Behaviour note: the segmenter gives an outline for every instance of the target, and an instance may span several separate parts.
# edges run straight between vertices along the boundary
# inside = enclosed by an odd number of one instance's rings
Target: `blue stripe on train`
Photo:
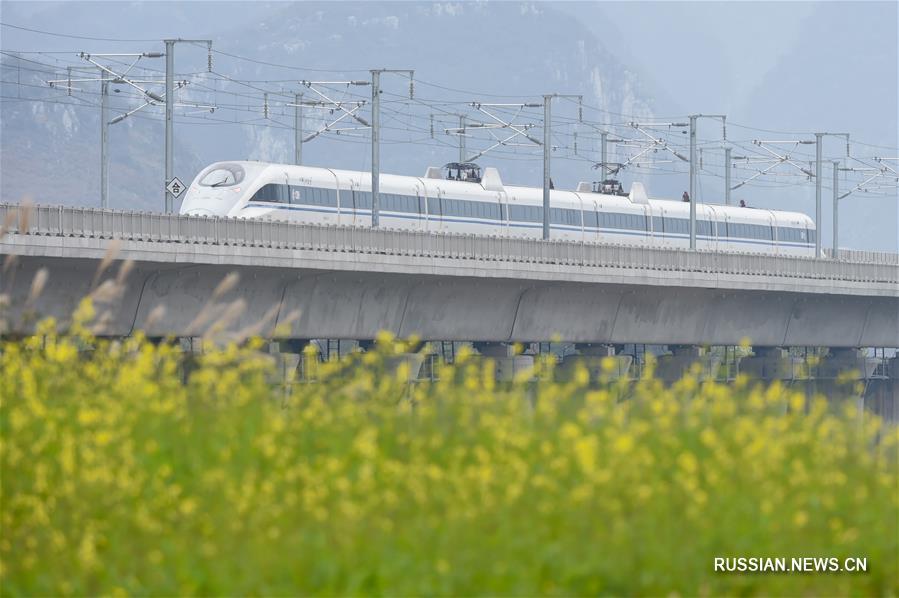
[[[285,205],[254,202],[249,202],[245,208],[262,208],[275,210],[299,211],[337,214],[341,212],[351,212],[358,215],[370,216],[371,211],[362,209],[325,207],[317,208],[295,205]],[[585,227],[585,232],[680,239],[689,239],[689,234],[675,233],[657,233],[653,234],[647,231],[640,231],[621,229],[608,229]],[[441,217],[443,221],[478,224],[497,227],[494,221],[453,217]],[[728,238],[722,242],[753,244],[775,246],[773,241],[738,238]],[[404,219],[421,220],[421,217],[398,212],[382,211],[381,216]],[[507,225],[519,228],[531,228],[542,229],[542,224],[509,221]],[[552,224],[551,229],[567,230],[575,232],[581,232],[581,228],[567,225]],[[776,244],[782,246],[808,248],[810,244],[780,241]],[[696,239],[708,241],[716,240],[717,238],[698,234]]]

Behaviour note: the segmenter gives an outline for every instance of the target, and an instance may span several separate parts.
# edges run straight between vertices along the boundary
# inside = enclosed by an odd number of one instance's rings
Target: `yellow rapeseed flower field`
[[[50,322],[36,336],[0,343],[0,589],[3,595],[294,595],[638,594],[643,595],[896,595],[899,591],[899,484],[897,427],[819,399],[812,401],[778,383],[764,388],[742,379],[729,387],[689,377],[667,388],[649,375],[639,381],[592,384],[585,370],[555,382],[550,361],[539,362],[534,373],[507,384],[495,382],[491,363],[462,356],[454,367],[442,366],[435,382],[406,383],[406,373],[383,365],[398,347],[384,338],[375,351],[316,366],[313,382],[293,384],[290,393],[274,382],[272,363],[255,342],[208,349],[188,369],[179,349],[136,337],[114,342],[93,339],[83,331],[57,337]],[[714,573],[714,557],[867,557],[867,573]]]

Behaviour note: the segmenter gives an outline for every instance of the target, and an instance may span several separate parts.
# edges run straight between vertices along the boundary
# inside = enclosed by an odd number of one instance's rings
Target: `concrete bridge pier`
[[[853,348],[832,348],[816,367],[812,368],[812,378],[809,382],[810,393],[815,392],[824,396],[833,403],[840,403],[848,399],[854,399],[860,411],[865,408],[881,416],[887,416],[894,407],[890,394],[895,390],[890,388],[892,380],[887,377],[888,372],[878,371],[878,367],[884,364],[882,359],[868,356],[865,351]]]
[[[534,356],[530,355],[515,355],[512,344],[502,343],[475,343],[474,347],[480,355],[493,359],[495,366],[496,381],[512,381],[516,374],[534,367]]]
[[[397,376],[401,367],[407,366],[406,381],[411,382],[418,380],[421,374],[426,357],[426,355],[421,353],[400,353],[386,358],[385,363],[386,370]]]
[[[275,367],[274,379],[274,383],[288,385],[297,380],[301,373],[300,366],[303,358],[302,347],[298,353],[289,343],[284,341],[270,340],[263,349],[273,359]]]
[[[884,418],[885,421],[899,424],[899,354],[891,359],[883,362],[884,367],[880,377],[876,377],[868,382],[864,397],[865,405],[868,409]]]
[[[697,362],[701,367],[699,374],[701,380],[716,379],[721,362],[721,357],[694,345],[670,345],[671,353],[657,357],[656,376],[667,384],[674,383],[688,373]]]
[[[602,380],[616,380],[630,377],[631,366],[634,359],[632,355],[617,355],[615,345],[583,343],[575,345],[576,354],[567,355],[563,358],[558,370],[560,379],[565,380],[570,380],[579,364],[583,364],[588,370],[591,382],[596,382]]]
[[[740,358],[738,362],[738,371],[755,379],[767,382],[777,380],[790,382],[808,379],[808,369],[803,358],[790,355],[787,349],[780,347],[769,347],[762,346],[753,348],[753,355]]]
[[[871,378],[881,360],[873,357],[868,357],[864,351],[854,348],[831,348],[828,356],[823,358],[818,368],[816,377],[820,379],[836,379],[841,377],[846,378],[866,380]]]

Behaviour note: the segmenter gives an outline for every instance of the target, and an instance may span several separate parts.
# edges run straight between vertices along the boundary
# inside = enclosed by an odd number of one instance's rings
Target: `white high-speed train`
[[[249,161],[214,163],[200,172],[188,189],[181,208],[181,214],[251,218],[264,218],[366,227],[371,225],[371,173]],[[478,165],[453,163],[441,168],[430,167],[424,177],[380,175],[380,226],[388,228],[542,238],[542,188],[504,186],[496,168],[486,168],[482,176]],[[635,182],[627,195],[616,181],[597,183],[580,183],[575,191],[551,190],[551,238],[579,241],[677,247],[689,247],[689,202],[649,199],[642,184]],[[800,213],[707,204],[697,204],[697,245],[699,249],[814,256],[816,226],[808,216]]]

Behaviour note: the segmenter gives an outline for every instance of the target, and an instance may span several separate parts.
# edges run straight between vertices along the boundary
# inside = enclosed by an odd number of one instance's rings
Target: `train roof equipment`
[[[452,162],[444,165],[443,167],[446,172],[446,179],[451,180],[481,183],[481,170],[480,166],[472,162]]]

